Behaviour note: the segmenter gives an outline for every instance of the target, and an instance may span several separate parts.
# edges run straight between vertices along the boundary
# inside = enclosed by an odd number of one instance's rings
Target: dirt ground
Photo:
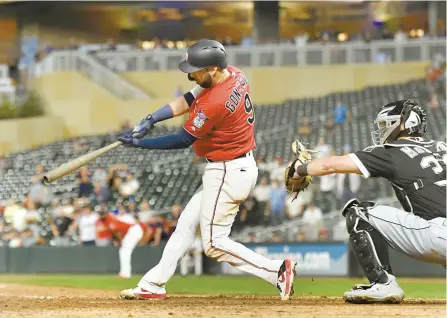
[[[357,317],[366,316],[370,318],[377,317],[446,317],[446,305],[444,299],[436,300],[406,299],[404,303],[397,305],[361,305],[345,304],[341,298],[333,297],[293,297],[292,301],[282,302],[276,297],[244,296],[196,296],[170,295],[167,300],[151,301],[134,301],[122,300],[118,298],[118,292],[76,289],[72,288],[23,286],[3,283],[0,287],[0,317],[128,317],[205,317],[209,318],[226,317],[267,317],[271,318],[288,317],[312,318],[317,317]]]

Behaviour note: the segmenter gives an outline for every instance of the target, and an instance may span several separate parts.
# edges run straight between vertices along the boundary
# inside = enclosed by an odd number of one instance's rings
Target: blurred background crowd
[[[307,55],[307,63],[322,68],[334,64],[348,64],[355,52],[367,57],[362,64],[424,63],[423,72],[400,81],[383,80],[371,86],[360,71],[352,78],[335,78],[331,81],[351,83],[355,88],[323,92],[313,88],[321,84],[322,76],[307,79],[312,85],[312,93],[294,98],[281,95],[273,102],[261,94],[274,86],[272,77],[264,76],[271,82],[253,96],[262,100],[255,108],[257,141],[256,158],[260,172],[257,185],[236,216],[232,234],[245,242],[318,241],[345,239],[344,223],[335,216],[344,203],[354,197],[373,199],[392,196],[392,189],[379,181],[365,181],[358,175],[337,175],[317,178],[307,191],[293,201],[283,186],[285,166],[291,161],[290,142],[298,137],[320,152],[318,156],[340,155],[359,150],[371,144],[370,133],[377,108],[393,99],[417,98],[428,108],[429,130],[428,138],[445,139],[445,2],[350,1],[328,2],[202,2],[74,3],[24,3],[12,1],[0,1],[5,16],[0,15],[0,118],[0,186],[0,245],[12,247],[27,247],[37,245],[66,246],[104,246],[116,244],[98,216],[98,210],[103,209],[129,222],[140,221],[148,225],[148,239],[141,244],[158,245],[172,234],[186,202],[198,187],[205,162],[193,156],[192,151],[149,152],[120,148],[50,186],[43,183],[43,173],[69,160],[114,141],[117,133],[132,128],[138,118],[148,113],[150,99],[161,105],[174,96],[180,96],[190,87],[175,81],[168,65],[178,65],[176,52],[182,51],[197,39],[206,37],[216,39],[232,50],[242,62],[248,55],[251,61],[243,65],[262,69],[281,66],[292,68],[303,66],[302,54]],[[53,118],[31,131],[25,123],[7,129],[6,119],[45,116]],[[65,120],[58,136],[38,143],[36,136],[50,124],[56,126],[55,116]],[[262,54],[274,54],[271,44],[276,45],[283,56],[267,65],[262,65]],[[138,106],[129,92],[145,96],[137,116],[127,116]],[[151,73],[160,72],[166,87],[158,92]],[[105,115],[118,117],[121,126],[108,127]],[[160,126],[155,134],[166,134],[178,128]],[[261,72],[254,73],[252,81],[259,85]],[[332,55],[351,47],[358,51],[344,51],[344,55]],[[129,88],[123,96],[116,94],[122,87]],[[354,83],[365,80],[365,87],[358,88]],[[27,147],[13,147],[34,139]],[[260,48],[257,59],[249,54]],[[36,72],[36,67],[47,67],[45,72]],[[307,75],[320,74],[314,67]],[[321,62],[312,62],[314,56],[321,56]],[[288,78],[275,78],[286,85]],[[10,140],[3,140],[2,134],[12,136]],[[405,64],[398,73],[406,73]],[[56,93],[50,90],[60,83]],[[15,137],[25,131],[26,137]],[[286,64],[287,56],[294,64]],[[123,60],[122,69],[116,67]],[[53,59],[59,51],[63,54]]]

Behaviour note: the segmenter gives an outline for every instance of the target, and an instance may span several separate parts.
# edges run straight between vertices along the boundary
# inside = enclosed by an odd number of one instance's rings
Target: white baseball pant
[[[427,220],[408,212],[390,206],[377,205],[368,209],[367,222],[379,231],[387,242],[395,249],[411,257],[427,262],[446,265],[446,255],[447,223],[446,218],[439,217],[431,220]]]
[[[142,277],[137,287],[156,292],[156,286],[163,287],[175,272],[178,263],[192,245],[195,238],[196,226],[200,221],[201,234],[204,251],[207,256],[215,259],[220,262],[224,261],[247,273],[255,275],[265,280],[276,287],[277,282],[277,273],[284,260],[270,260],[256,253],[239,243],[232,241],[229,237],[232,225],[239,208],[240,203],[244,201],[255,186],[258,174],[257,166],[251,152],[249,156],[225,162],[207,163],[202,179],[202,187],[198,189],[185,208],[180,217],[175,231],[167,242],[160,262]]]
[[[127,232],[122,240],[119,250],[120,269],[119,276],[127,278],[131,277],[131,256],[133,251],[143,236],[143,230],[139,224],[135,224],[129,228]]]

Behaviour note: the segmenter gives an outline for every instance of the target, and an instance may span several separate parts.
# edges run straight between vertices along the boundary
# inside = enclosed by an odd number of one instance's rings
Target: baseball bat
[[[121,145],[122,143],[121,141],[117,141],[109,145],[86,154],[81,156],[61,165],[61,166],[50,171],[44,175],[44,182],[47,184],[59,179],[64,176],[81,167],[89,162],[94,160],[105,153]]]

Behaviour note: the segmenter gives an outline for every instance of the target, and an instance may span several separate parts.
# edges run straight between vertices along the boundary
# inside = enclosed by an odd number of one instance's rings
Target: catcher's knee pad
[[[374,202],[362,202],[353,204],[343,211],[346,218],[346,224],[349,237],[350,245],[366,276],[371,283],[375,282],[384,283],[388,281],[388,273],[391,273],[391,269],[388,252],[388,245],[379,232],[368,223],[368,208],[375,206]]]

